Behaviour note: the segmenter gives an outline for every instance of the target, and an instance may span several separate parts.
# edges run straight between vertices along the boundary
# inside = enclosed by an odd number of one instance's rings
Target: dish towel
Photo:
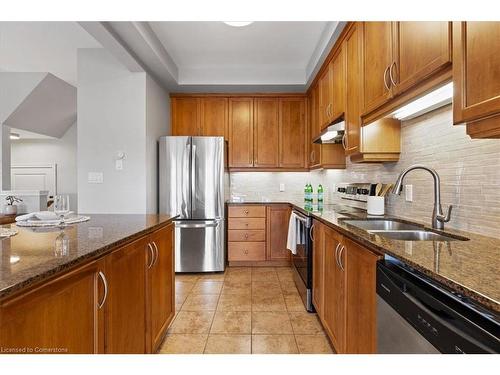
[[[294,255],[297,254],[297,238],[298,238],[297,234],[299,228],[297,225],[297,216],[296,214],[292,212],[290,216],[288,229],[287,244],[287,249],[289,249]]]

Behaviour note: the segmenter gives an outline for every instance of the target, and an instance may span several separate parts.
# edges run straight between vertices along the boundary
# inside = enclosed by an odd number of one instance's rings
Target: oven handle
[[[296,216],[296,218],[300,221],[304,223],[307,223],[307,218],[305,217],[301,214],[296,211],[292,211]]]

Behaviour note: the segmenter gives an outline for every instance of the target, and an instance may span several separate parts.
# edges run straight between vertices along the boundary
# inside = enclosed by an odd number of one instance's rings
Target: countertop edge
[[[20,282],[6,288],[0,291],[0,302],[16,297],[16,296],[39,286],[44,283],[63,275],[85,265],[106,255],[118,248],[130,243],[161,228],[170,224],[178,217],[174,216],[164,221],[122,238],[116,241],[83,255],[64,264],[26,279]]]

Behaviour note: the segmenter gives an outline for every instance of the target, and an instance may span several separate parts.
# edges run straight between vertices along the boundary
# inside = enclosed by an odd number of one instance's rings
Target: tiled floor
[[[309,354],[332,353],[329,342],[316,315],[306,312],[293,280],[291,269],[286,267],[229,267],[224,274],[185,274],[176,276],[176,315],[161,349],[159,353],[212,353],[229,354],[300,353]]]

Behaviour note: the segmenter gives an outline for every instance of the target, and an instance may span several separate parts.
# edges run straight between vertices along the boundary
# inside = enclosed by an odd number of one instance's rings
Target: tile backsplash
[[[447,106],[422,116],[402,123],[402,153],[399,161],[394,163],[366,164],[352,164],[348,158],[346,170],[322,170],[307,172],[248,172],[232,173],[230,179],[231,194],[244,195],[246,200],[302,200],[304,187],[307,182],[312,183],[315,189],[320,182],[324,186],[326,203],[340,201],[334,190],[336,184],[355,182],[378,182],[387,183],[395,181],[400,171],[413,164],[422,164],[436,169],[441,179],[441,194],[443,209],[446,210],[448,205],[453,205],[452,218],[446,225],[454,228],[500,238],[500,140],[473,140],[468,137],[463,126],[453,126],[451,106]],[[386,204],[387,213],[430,224],[434,200],[432,175],[424,171],[415,171],[408,173],[404,183],[413,185],[413,202],[406,202],[403,194],[399,196],[389,195]],[[285,192],[279,192],[280,183],[285,184]]]

